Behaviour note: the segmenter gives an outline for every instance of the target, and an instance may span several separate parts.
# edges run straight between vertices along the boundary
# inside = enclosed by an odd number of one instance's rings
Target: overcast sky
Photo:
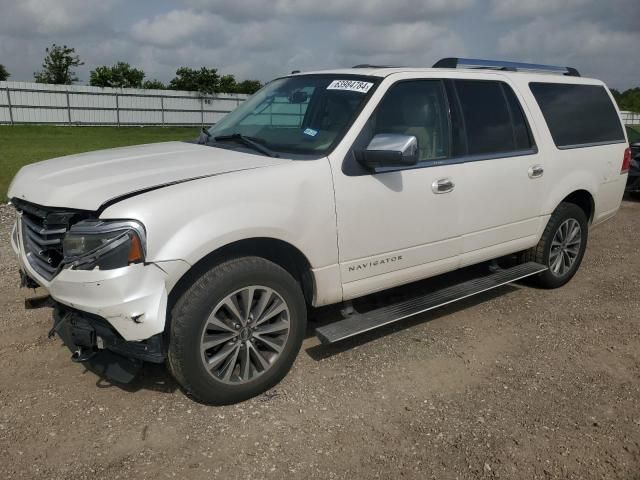
[[[622,89],[640,85],[640,0],[174,0],[0,0],[0,63],[5,65],[15,81],[30,81],[41,65],[45,47],[53,42],[73,46],[86,64],[77,70],[81,82],[86,82],[92,68],[121,60],[143,69],[148,77],[168,82],[178,66],[215,67],[240,79],[253,78],[266,81],[295,69],[304,70],[351,66],[359,63],[428,66],[441,57],[456,56],[505,59],[575,66],[585,75],[601,78],[612,87]]]

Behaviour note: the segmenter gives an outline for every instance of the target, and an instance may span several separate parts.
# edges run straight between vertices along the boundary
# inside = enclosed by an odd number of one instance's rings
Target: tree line
[[[167,89],[189,91],[196,91],[204,94],[223,93],[238,93],[253,94],[262,87],[261,81],[255,80],[237,81],[232,74],[220,75],[217,69],[204,67],[197,69],[186,67],[181,67],[177,69],[175,77],[166,85],[156,79],[145,79],[146,75],[143,70],[136,68],[125,62],[118,62],[111,66],[99,66],[90,72],[89,85],[100,87],[157,89]],[[44,83],[70,85],[78,81],[74,69],[84,64],[76,53],[74,48],[54,44],[45,50],[46,54],[40,71],[34,73],[34,78],[37,83]],[[615,89],[610,89],[620,109],[640,113],[640,87],[634,87],[621,92]],[[11,76],[4,65],[0,64],[0,81],[5,81]]]
[[[117,64],[100,66],[90,72],[89,85],[99,87],[157,89],[167,89],[187,91],[196,91],[204,94],[225,93],[236,93],[253,94],[263,86],[259,80],[249,80],[237,81],[234,76],[230,74],[221,75],[216,68],[201,67],[199,70],[188,67],[181,67],[177,69],[175,77],[166,85],[157,79],[145,79],[146,75],[142,69],[136,68],[125,62],[117,62]],[[55,44],[47,48],[41,71],[34,72],[34,79],[36,83],[43,83],[65,85],[70,85],[78,81],[75,72],[75,68],[84,64],[73,48],[66,45],[59,45]],[[4,66],[0,63],[0,81],[6,81],[11,75]]]
[[[615,99],[620,109],[633,112],[640,113],[640,87],[634,87],[621,92],[615,89],[611,89],[611,92]]]

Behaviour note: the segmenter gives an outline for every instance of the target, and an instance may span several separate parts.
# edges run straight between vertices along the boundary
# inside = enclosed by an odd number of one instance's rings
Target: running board
[[[327,344],[336,342],[436,308],[516,281],[545,271],[549,268],[534,262],[528,262],[513,267],[495,272],[486,276],[467,281],[405,301],[401,302],[360,314],[356,313],[342,320],[316,328],[316,334],[322,343]]]

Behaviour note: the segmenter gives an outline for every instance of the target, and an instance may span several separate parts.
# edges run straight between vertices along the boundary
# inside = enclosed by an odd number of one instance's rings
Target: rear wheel
[[[288,372],[300,348],[306,326],[306,307],[300,286],[288,272],[272,262],[256,257],[241,257],[216,265],[196,281],[180,298],[172,312],[171,337],[168,356],[170,369],[179,383],[191,394],[205,403],[224,404],[239,402],[261,393],[278,383]]]
[[[552,215],[537,246],[524,253],[524,261],[533,261],[547,266],[548,270],[531,279],[542,288],[557,288],[567,283],[576,273],[581,263],[586,248],[588,235],[588,221],[585,212],[575,204],[569,203],[561,203]]]

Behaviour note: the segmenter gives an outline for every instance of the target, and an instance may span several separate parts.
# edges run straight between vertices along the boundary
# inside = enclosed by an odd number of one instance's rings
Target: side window
[[[463,115],[467,137],[468,154],[473,155],[508,152],[518,150],[512,125],[510,111],[500,82],[475,80],[456,80],[455,84]]]
[[[516,150],[527,150],[532,148],[535,144],[532,136],[521,105],[515,94],[509,85],[503,83],[502,86],[511,112],[516,148]]]
[[[416,136],[418,141],[419,155],[419,161],[430,161],[449,157],[450,138],[448,112],[442,81],[436,80],[401,81],[392,86],[388,91],[377,108],[370,121],[372,128],[372,134],[393,133]]]
[[[559,84],[553,83],[530,83],[530,88],[542,112],[557,148],[568,148],[598,143],[611,143],[624,142],[625,138],[618,113],[604,87],[599,85]]]

